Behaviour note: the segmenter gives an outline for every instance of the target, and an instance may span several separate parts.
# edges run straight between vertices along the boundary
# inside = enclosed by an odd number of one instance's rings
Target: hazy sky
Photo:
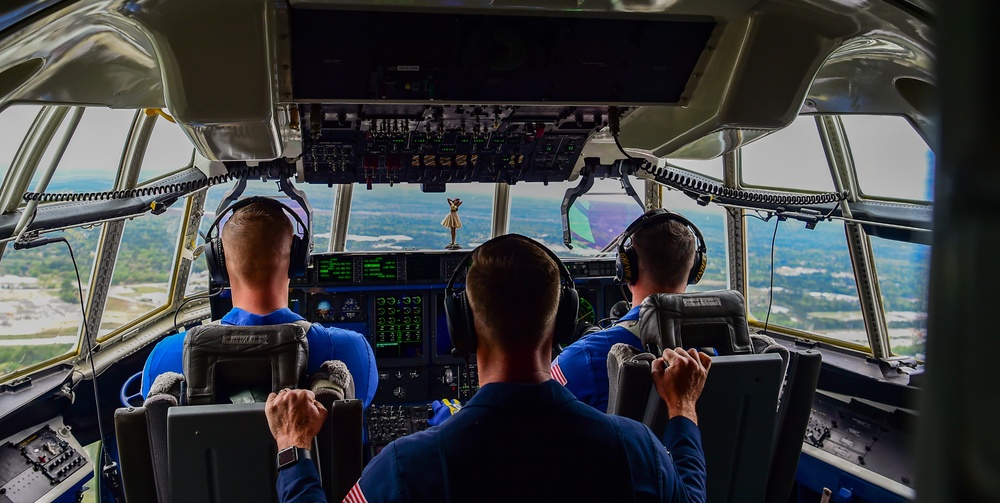
[[[905,119],[898,117],[853,116],[844,118],[863,193],[871,195],[924,199],[928,197],[931,184],[930,157],[927,147]],[[787,128],[748,145],[743,150],[744,180],[747,184],[827,191],[834,190],[814,119],[804,115]],[[55,176],[71,174],[82,169],[116,169],[134,111],[88,107]],[[185,165],[190,158],[192,147],[178,126],[161,119],[157,123],[145,159],[141,178],[145,179]],[[12,106],[0,113],[0,168],[5,172],[39,107],[35,106]],[[570,184],[516,184],[512,194],[525,196],[561,194]],[[722,176],[722,160],[688,161],[670,159],[672,163],[718,178]],[[619,184],[613,180],[596,183],[593,192],[620,192]],[[45,166],[50,158],[50,151],[39,167]]]
[[[82,170],[93,169],[108,170],[111,174],[117,169],[135,111],[96,108],[87,108],[70,142],[53,178],[72,175]],[[162,119],[158,119],[144,157],[141,179],[146,179],[182,167],[190,161],[193,147],[179,126]],[[4,172],[15,155],[24,136],[41,107],[21,105],[9,107],[0,114],[0,167]],[[35,177],[36,181],[41,172],[51,161],[55,143],[69,125],[67,119],[60,127],[49,149],[43,157]]]

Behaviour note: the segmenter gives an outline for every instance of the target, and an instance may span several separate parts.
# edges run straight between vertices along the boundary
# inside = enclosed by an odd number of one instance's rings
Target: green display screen
[[[327,257],[320,257],[317,262],[318,281],[322,283],[349,283],[353,281],[353,257],[325,256]]]
[[[363,281],[395,281],[397,278],[397,261],[395,257],[378,256],[374,257],[364,257],[362,260]]]

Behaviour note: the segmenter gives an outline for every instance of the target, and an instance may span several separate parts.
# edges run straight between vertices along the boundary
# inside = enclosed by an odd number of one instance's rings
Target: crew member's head
[[[287,283],[293,229],[290,221],[278,204],[269,204],[265,201],[252,203],[234,212],[222,229],[221,236],[224,250],[226,267],[233,287],[266,288],[276,284]]]
[[[639,264],[635,285],[648,294],[657,293],[681,293],[685,291],[694,262],[696,247],[696,238],[687,226],[677,220],[668,220],[640,228],[631,238],[632,247],[636,252]]]
[[[551,347],[560,292],[560,275],[558,265],[541,247],[522,236],[504,238],[485,243],[473,251],[472,264],[466,276],[466,293],[474,318],[479,348],[487,347],[508,354],[533,352]]]

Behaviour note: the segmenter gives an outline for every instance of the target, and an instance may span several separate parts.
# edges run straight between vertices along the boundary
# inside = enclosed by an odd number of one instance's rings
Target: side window
[[[905,118],[898,116],[855,116],[840,116],[849,140],[860,190],[864,196],[876,198],[891,198],[921,201],[932,201],[933,195],[934,155]]]
[[[42,107],[38,106],[11,106],[0,112],[0,180],[4,179],[17,152],[33,121]]]
[[[174,260],[180,226],[184,210],[184,200],[180,200],[161,215],[147,215],[128,221],[125,226],[102,318],[99,337],[107,334],[145,314],[160,308],[168,303],[173,275]]]
[[[445,193],[423,193],[417,185],[375,185],[371,191],[355,186],[345,251],[442,250],[451,243],[450,228],[441,223],[451,214],[448,199],[461,198],[462,204],[457,213],[462,226],[456,233],[456,242],[464,249],[468,250],[489,239],[491,230],[494,184],[451,184]]]
[[[882,295],[889,335],[892,354],[911,356],[924,359],[927,333],[927,312],[930,247],[926,245],[894,241],[872,237],[871,242],[876,264],[878,280]]]
[[[116,110],[94,107],[86,109],[45,192],[95,192],[112,190],[132,121],[136,112],[132,110]],[[53,159],[58,142],[69,126],[69,115],[60,126],[39,163],[29,187],[29,191],[35,191],[41,176]]]
[[[547,185],[522,183],[510,187],[510,217],[509,232],[530,236],[548,247],[561,257],[593,256],[597,254],[620,234],[630,222],[642,214],[643,210],[632,198],[626,195],[619,181],[612,179],[597,179],[588,193],[578,199],[569,212],[573,249],[569,249],[564,245],[560,207],[566,190],[577,186],[580,181],[551,183]],[[634,186],[641,197],[643,193],[643,182],[632,179]]]
[[[833,182],[814,117],[810,116],[799,116],[791,125],[742,147],[742,183],[751,186],[826,192],[834,190]]]
[[[67,247],[62,243],[54,243],[46,246],[24,250],[15,250],[9,243],[0,262],[0,380],[16,371],[73,353],[77,348],[82,317],[76,274]],[[61,233],[72,246],[84,289],[84,298],[92,269],[100,228],[86,229],[70,229]]]
[[[194,148],[190,141],[179,126],[159,117],[155,123],[145,151],[140,176],[140,181],[146,181],[174,171],[190,164]]]
[[[779,222],[775,219],[766,222],[747,216],[748,299],[749,311],[761,323],[767,321],[770,326],[782,326],[816,333],[857,346],[869,346],[843,223],[838,221],[822,222],[813,230],[806,229],[802,223],[792,220]],[[777,235],[773,234],[777,223]]]

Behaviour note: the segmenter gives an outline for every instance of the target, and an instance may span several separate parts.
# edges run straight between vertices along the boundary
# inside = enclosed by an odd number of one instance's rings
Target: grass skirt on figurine
[[[441,225],[451,229],[455,229],[462,228],[462,224],[457,212],[455,211],[450,211],[448,215],[442,220]]]

